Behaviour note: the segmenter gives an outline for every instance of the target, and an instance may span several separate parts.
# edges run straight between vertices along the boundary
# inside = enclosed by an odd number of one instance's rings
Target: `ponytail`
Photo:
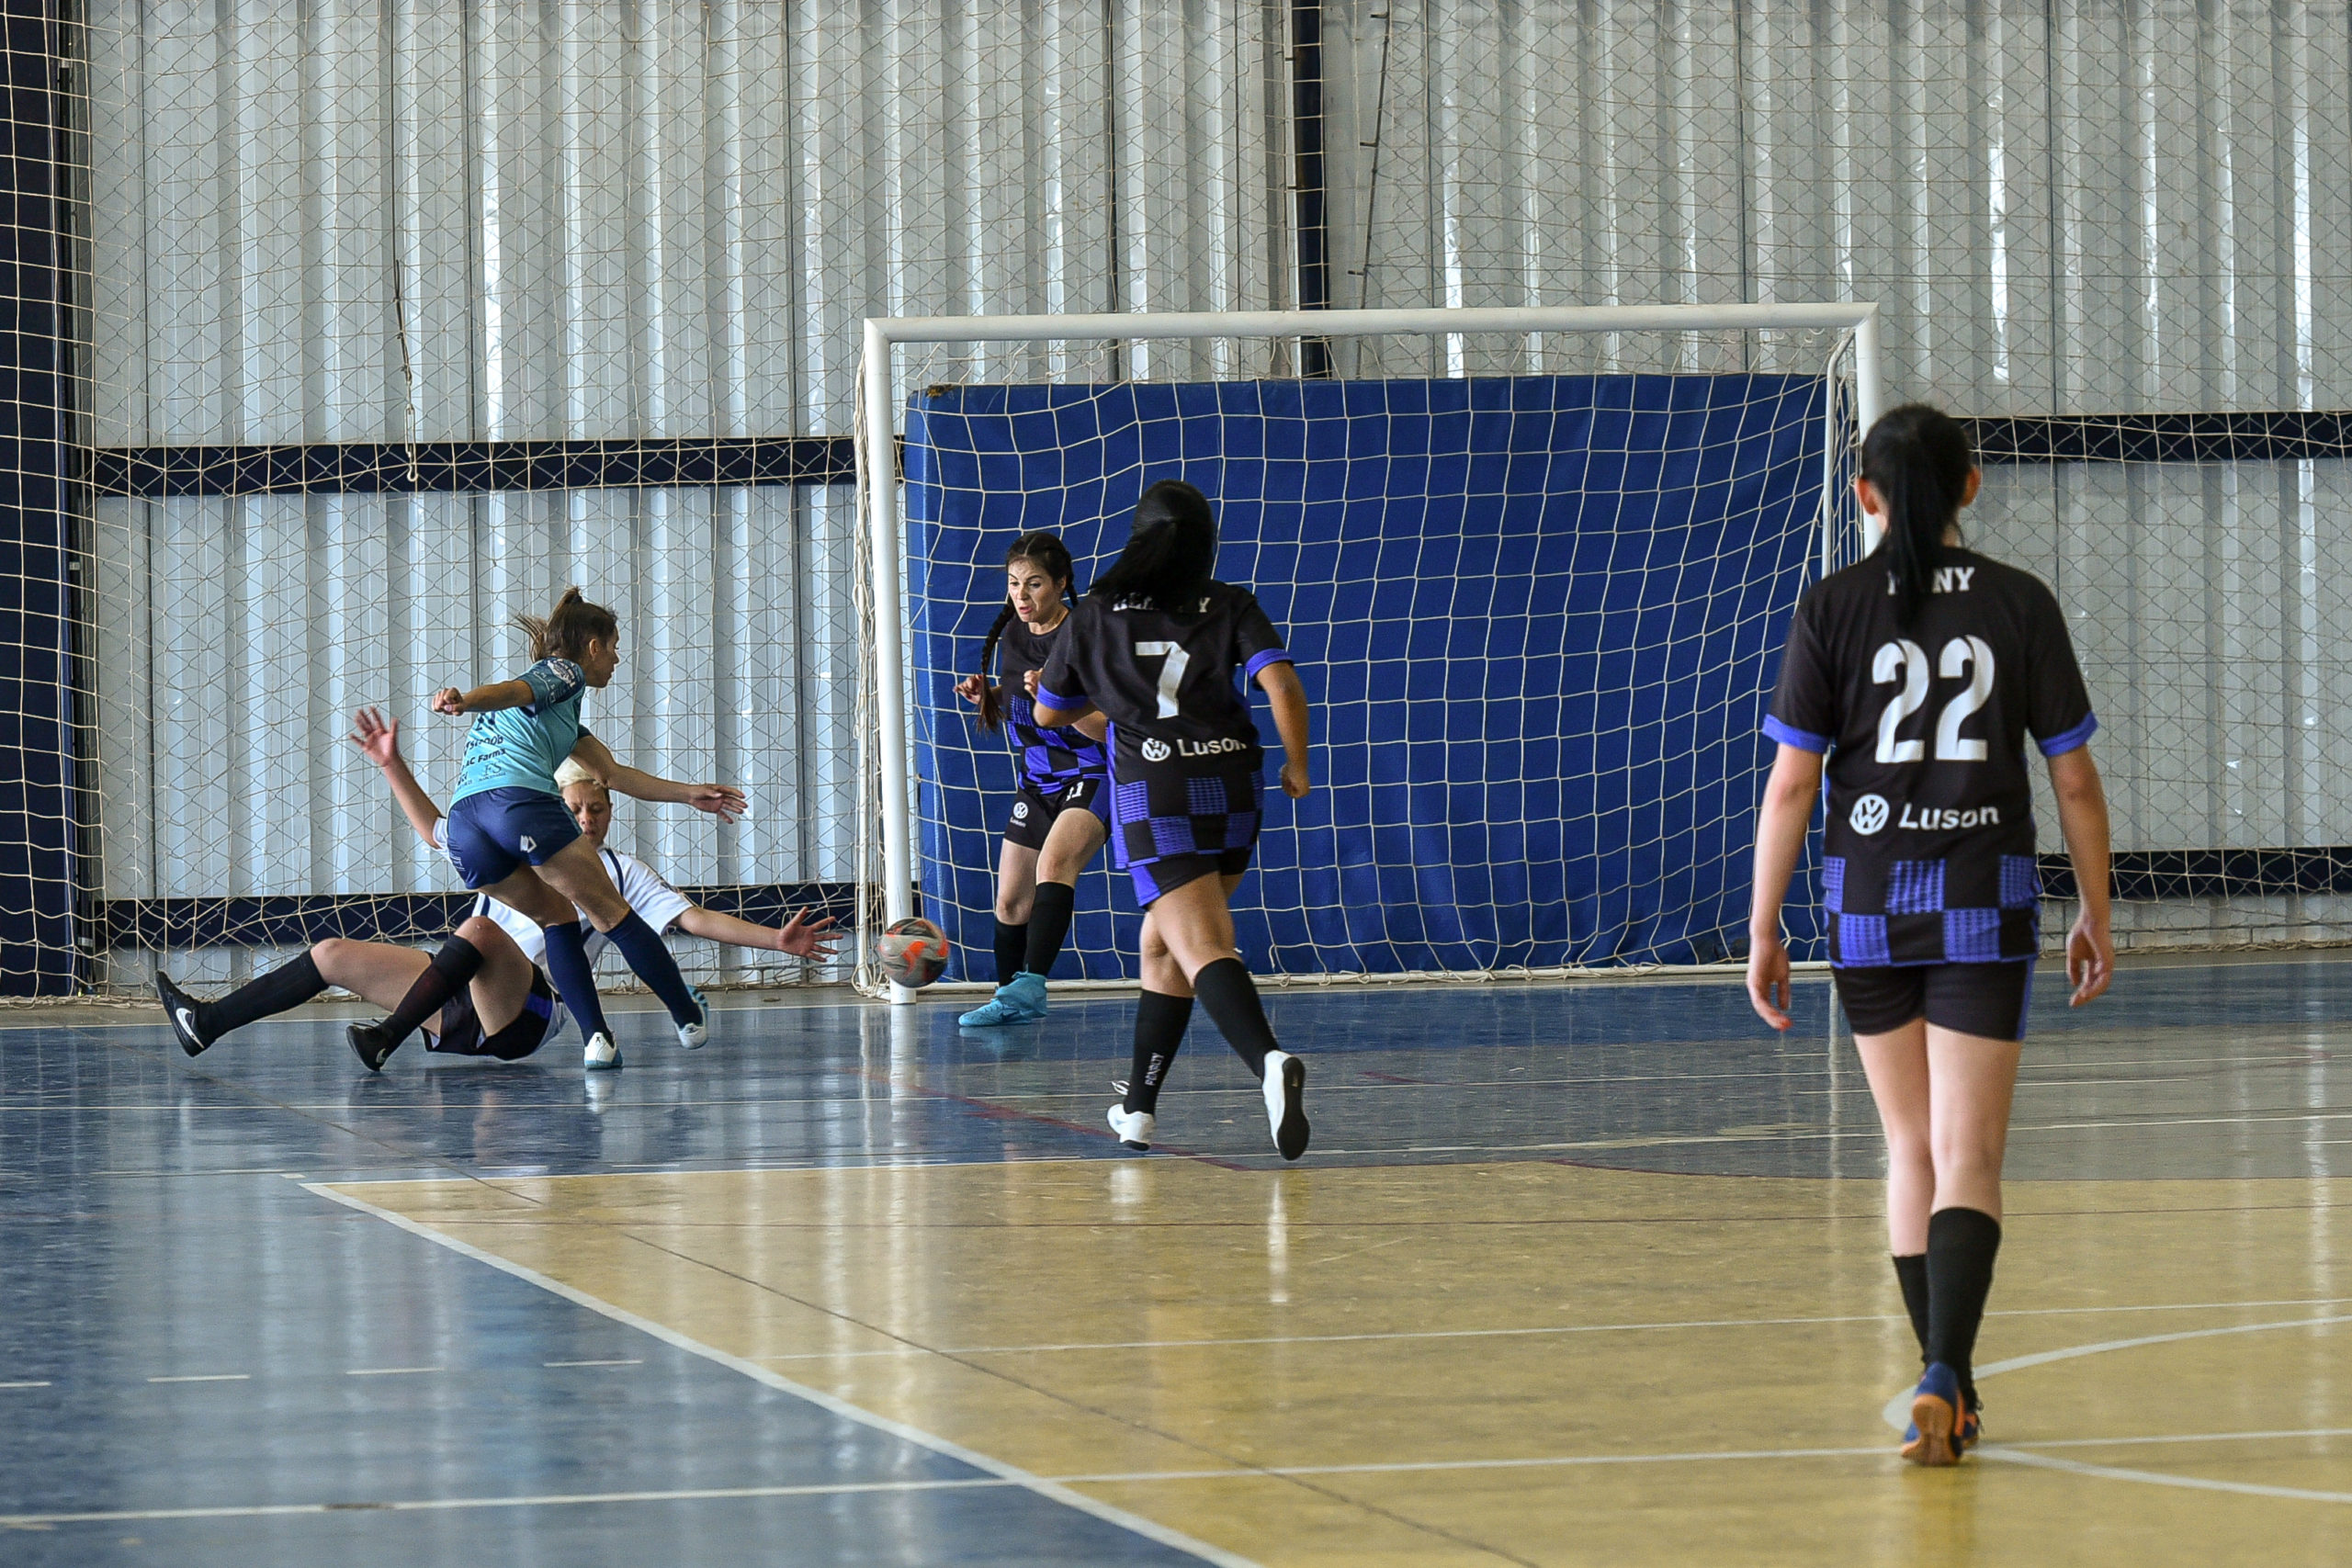
[[[1968,434],[1958,422],[1928,404],[1913,403],[1894,409],[1872,424],[1862,446],[1860,473],[1879,493],[1883,508],[1884,536],[1874,556],[1883,556],[1898,602],[1898,624],[1910,627],[1931,591],[1936,572],[1943,562],[1944,535],[1955,524],[1975,461]]]
[[[530,660],[561,659],[581,663],[591,641],[617,639],[617,619],[611,610],[586,601],[578,586],[567,587],[548,616],[517,615],[514,621],[528,637]]]
[[[1181,480],[1160,480],[1145,491],[1136,507],[1129,537],[1119,557],[1090,590],[1091,594],[1114,600],[1135,598],[1147,600],[1166,612],[1196,593],[1214,578],[1218,534],[1209,500],[1196,488]]]
[[[1025,560],[1064,584],[1064,596],[1067,601],[1075,591],[1074,562],[1063,540],[1049,531],[1024,532],[1009,548],[1005,558],[1008,569],[1014,561]],[[984,638],[979,658],[980,688],[979,716],[983,729],[992,732],[1001,727],[1004,705],[999,688],[989,682],[989,674],[1001,634],[1016,615],[1009,596]]]

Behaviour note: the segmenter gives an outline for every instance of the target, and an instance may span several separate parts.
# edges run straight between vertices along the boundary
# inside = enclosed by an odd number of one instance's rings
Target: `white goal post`
[[[904,577],[897,351],[907,346],[1001,344],[1131,344],[1170,340],[1248,339],[1290,342],[1484,335],[1749,333],[1803,330],[1850,333],[1854,412],[1863,431],[1884,409],[1877,304],[1837,303],[1466,309],[1424,309],[880,318],[865,320],[855,442],[857,481],[869,559],[866,591],[873,666],[861,685],[873,694],[873,710],[860,715],[861,734],[875,751],[861,760],[861,776],[878,786],[879,877],[869,863],[871,829],[860,831],[857,958],[861,988],[890,990],[894,1002],[912,1002],[916,993],[878,984],[870,952],[877,917],[867,890],[880,881],[880,922],[897,921],[913,911],[916,884],[910,754],[913,716],[909,705],[909,608]],[[1825,536],[1822,559],[1826,565],[1832,543]]]

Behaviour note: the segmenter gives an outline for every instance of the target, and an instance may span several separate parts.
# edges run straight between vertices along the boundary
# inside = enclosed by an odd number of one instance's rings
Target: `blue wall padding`
[[[1001,604],[1003,550],[1025,528],[1060,532],[1087,580],[1117,552],[1139,491],[1162,477],[1189,479],[1218,504],[1221,578],[1251,587],[1288,639],[1316,712],[1316,792],[1294,804],[1272,783],[1252,882],[1236,897],[1244,954],[1255,968],[1371,972],[1717,960],[1743,948],[1757,797],[1771,750],[1757,734],[1790,615],[1817,557],[1823,479],[1823,380],[1761,375],[938,387],[910,400],[905,460],[924,907],[957,944],[956,977],[989,978],[993,868],[1014,775],[1001,738],[983,736],[952,692]],[[1057,975],[1133,975],[1138,909],[1106,854],[1081,882],[1073,942]],[[1800,886],[1791,900],[1797,957],[1815,953],[1810,897]]]

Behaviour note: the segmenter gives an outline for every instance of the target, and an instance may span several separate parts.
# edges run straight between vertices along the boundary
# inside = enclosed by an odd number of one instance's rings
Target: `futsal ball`
[[[951,953],[946,933],[932,921],[920,917],[907,917],[890,924],[875,941],[875,956],[885,978],[903,987],[919,988],[930,985],[943,974]]]

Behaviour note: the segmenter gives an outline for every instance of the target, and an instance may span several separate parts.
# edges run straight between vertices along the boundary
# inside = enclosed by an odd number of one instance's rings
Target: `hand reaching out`
[[[431,710],[436,714],[447,716],[462,715],[466,710],[464,705],[464,694],[456,687],[437,689],[430,701]]]
[[[718,817],[724,822],[731,824],[746,813],[748,806],[747,798],[742,791],[733,786],[705,784],[690,786],[685,803],[696,809]]]
[[[818,961],[829,960],[834,956],[841,937],[827,934],[836,922],[831,915],[813,922],[806,921],[806,909],[795,909],[784,926],[777,931],[777,951]]]
[[[399,727],[397,721],[387,721],[374,706],[360,709],[355,716],[356,728],[349,737],[370,761],[381,769],[400,760],[398,745]]]
[[[956,694],[965,700],[976,705],[982,702],[987,687],[987,683],[983,675],[974,674],[966,677],[958,682],[956,688]]]

